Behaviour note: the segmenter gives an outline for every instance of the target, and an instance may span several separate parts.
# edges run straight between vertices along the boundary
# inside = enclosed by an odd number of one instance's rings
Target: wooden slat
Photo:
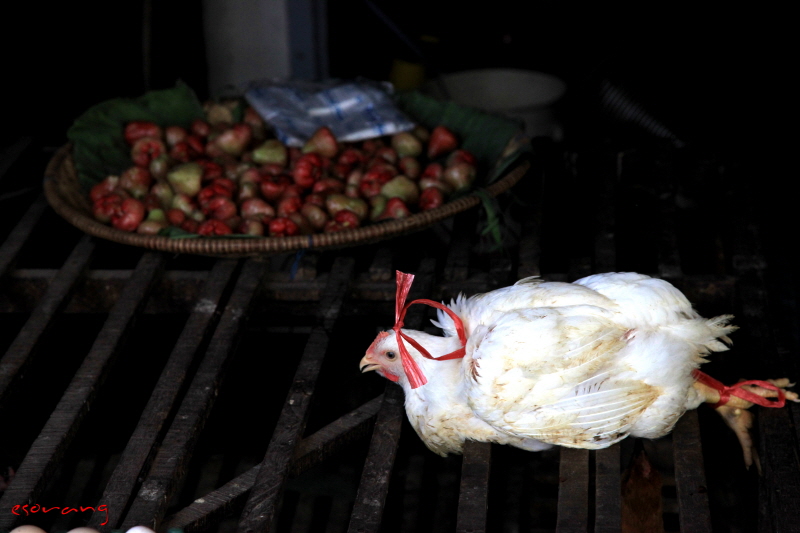
[[[33,229],[48,205],[44,196],[40,195],[32,204],[14,228],[0,247],[0,276],[4,275],[9,268],[14,262],[23,246],[33,231]]]
[[[468,441],[464,445],[461,476],[456,532],[461,533],[479,533],[487,531],[488,493],[488,485],[490,472],[491,454],[491,444]]]
[[[594,533],[618,533],[621,528],[621,496],[620,457],[620,446],[617,444],[607,448],[595,451],[595,520]]]
[[[696,410],[691,410],[684,414],[679,420],[672,433],[674,454],[676,488],[678,498],[681,533],[699,533],[711,531],[711,522],[703,457],[698,418]]]
[[[70,443],[110,370],[114,357],[142,306],[165,260],[162,254],[146,253],[140,261],[117,304],[109,315],[93,345],[55,409],[23,461],[14,481],[0,500],[0,508],[9,509],[20,502],[35,501]],[[10,513],[0,513],[0,529],[10,529],[17,517]]]
[[[405,414],[403,407],[404,403],[404,395],[400,386],[389,383],[384,393],[382,405],[376,420],[368,454],[363,471],[347,533],[366,533],[379,531],[390,478],[396,455],[400,432]]]
[[[586,533],[589,520],[589,451],[581,449],[564,448],[560,450],[559,484],[556,533]]]
[[[184,474],[194,448],[212,408],[229,361],[235,349],[243,320],[259,287],[260,282],[266,270],[266,263],[255,259],[248,259],[244,266],[196,373],[176,415],[165,437],[148,475],[123,521],[122,529],[126,530],[136,525],[143,525],[155,529],[163,516],[167,505]]]
[[[462,281],[468,278],[469,274],[470,238],[474,233],[475,220],[470,212],[457,215],[454,220],[454,228],[452,234],[452,238],[444,268],[444,279],[448,282],[453,282]]]
[[[319,307],[320,319],[323,325],[314,329],[310,335],[274,432],[239,521],[238,532],[249,533],[273,530],[277,516],[278,504],[283,493],[295,447],[304,432],[317,379],[328,345],[328,333],[339,315],[354,269],[354,260],[348,257],[338,257],[335,262]]]
[[[398,445],[402,423],[405,413],[403,408],[404,402],[402,388],[392,383],[387,383],[384,400],[376,421],[370,446],[361,477],[348,529],[349,533],[379,532],[385,502]],[[408,302],[424,296],[431,290],[433,277],[434,263],[433,259],[424,259],[408,297]],[[420,329],[422,325],[424,306],[411,306],[404,321],[408,329]]]
[[[80,241],[50,284],[45,294],[0,361],[0,408],[2,408],[9,387],[14,379],[21,374],[29,363],[34,349],[39,340],[45,333],[55,315],[60,313],[73,291],[76,283],[84,271],[92,255],[94,244],[87,235]]]
[[[97,527],[107,520],[109,529],[117,527],[124,511],[135,493],[140,477],[144,475],[147,462],[159,440],[163,436],[164,424],[175,408],[175,404],[186,380],[188,371],[198,349],[215,324],[221,300],[237,266],[237,260],[220,260],[213,266],[194,310],[188,319],[175,345],[136,427],[127,444],[100,500],[108,509],[108,513],[95,513],[89,523],[90,527]]]
[[[304,439],[297,445],[290,471],[290,477],[296,476],[335,454],[366,434],[370,424],[377,415],[383,400],[383,396],[379,396],[324,427]],[[255,481],[260,465],[256,465],[218,489],[204,496],[173,515],[165,519],[161,526],[161,530],[165,531],[172,528],[182,529],[186,533],[204,529],[207,525],[215,523],[232,508],[242,502]]]

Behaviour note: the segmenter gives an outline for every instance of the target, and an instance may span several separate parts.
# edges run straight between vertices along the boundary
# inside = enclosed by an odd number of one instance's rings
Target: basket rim
[[[320,250],[361,245],[379,241],[424,229],[435,223],[478,205],[480,201],[479,190],[494,197],[508,190],[520,180],[531,166],[529,161],[525,159],[515,164],[506,175],[487,186],[428,211],[417,213],[408,217],[336,232],[284,237],[246,237],[240,238],[222,237],[176,238],[159,235],[146,235],[122,231],[98,222],[86,213],[70,203],[61,193],[68,172],[75,172],[70,142],[59,148],[48,163],[45,172],[43,187],[47,201],[57,214],[84,233],[118,243],[167,252],[229,257],[273,254],[304,250]]]

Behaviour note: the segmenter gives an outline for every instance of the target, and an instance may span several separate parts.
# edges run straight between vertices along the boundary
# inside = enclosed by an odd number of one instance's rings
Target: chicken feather
[[[467,337],[463,359],[433,360],[422,356],[412,345],[405,347],[429,382],[423,386],[412,386],[403,373],[397,335],[381,333],[362,360],[362,370],[376,370],[404,387],[408,420],[428,447],[439,455],[462,451],[465,439],[510,444],[528,450],[539,450],[554,445],[594,449],[606,447],[630,435],[654,439],[668,433],[683,413],[708,399],[695,388],[692,374],[710,353],[728,350],[732,316],[724,315],[708,319],[701,317],[680,291],[666,281],[635,273],[607,273],[586,277],[573,283],[547,282],[537,277],[524,278],[511,286],[469,297],[460,294],[447,305],[458,317]],[[432,323],[443,331],[442,337],[411,330],[401,330],[437,358],[461,347],[455,321],[441,309]]]

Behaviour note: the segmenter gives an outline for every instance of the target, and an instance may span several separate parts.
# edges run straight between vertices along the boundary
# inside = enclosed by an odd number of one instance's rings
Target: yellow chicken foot
[[[748,409],[755,404],[736,395],[730,395],[727,402],[723,405],[717,405],[722,395],[718,389],[697,381],[694,386],[706,403],[710,403],[728,426],[733,430],[739,441],[743,451],[744,461],[748,469],[754,462],[760,476],[761,472],[761,465],[749,430],[753,424],[753,415]],[[786,400],[800,402],[798,394],[785,389],[796,385],[787,378],[764,380],[782,391]],[[741,388],[761,397],[766,398],[778,398],[780,394],[778,390],[769,389],[755,384],[741,386]]]

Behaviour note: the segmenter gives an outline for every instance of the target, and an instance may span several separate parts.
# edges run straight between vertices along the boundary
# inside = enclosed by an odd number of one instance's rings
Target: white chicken
[[[508,444],[536,452],[554,445],[593,449],[608,447],[629,435],[653,439],[668,434],[684,412],[705,402],[713,403],[739,437],[748,467],[755,454],[748,430],[752,418],[746,409],[756,403],[767,406],[782,406],[785,398],[798,402],[798,395],[784,389],[793,385],[786,379],[742,383],[727,388],[697,370],[710,352],[727,350],[728,334],[734,331],[730,314],[709,319],[700,316],[682,293],[666,281],[635,273],[611,273],[589,276],[573,283],[545,282],[536,277],[521,279],[515,285],[467,298],[461,295],[448,306],[427,300],[404,303],[413,276],[398,272],[398,296],[395,328],[379,334],[359,364],[362,372],[373,371],[403,386],[408,420],[429,449],[441,455],[462,452],[465,440]],[[444,337],[401,328],[405,309],[415,302],[439,307],[437,326],[443,330]]]

